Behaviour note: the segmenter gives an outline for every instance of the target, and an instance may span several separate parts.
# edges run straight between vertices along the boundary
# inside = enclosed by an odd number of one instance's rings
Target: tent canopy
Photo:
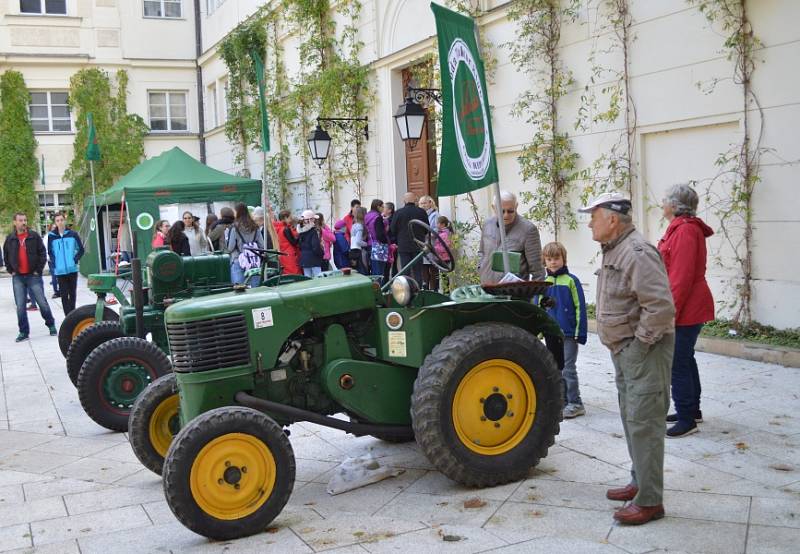
[[[185,194],[187,198],[208,197],[224,192],[226,187],[241,191],[260,191],[261,181],[230,175],[207,166],[187,154],[177,146],[159,155],[142,162],[103,193],[98,194],[97,203],[103,205],[120,203],[124,192],[127,200],[142,200],[160,196],[179,198]]]

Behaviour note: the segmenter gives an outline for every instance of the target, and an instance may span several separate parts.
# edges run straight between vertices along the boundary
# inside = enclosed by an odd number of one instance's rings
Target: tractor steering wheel
[[[265,249],[261,249],[253,247],[244,247],[244,249],[251,251],[258,255],[258,256],[264,260],[266,260],[269,255],[282,256],[286,256],[287,254],[277,250]]]
[[[454,271],[455,267],[453,254],[446,242],[426,223],[420,220],[413,219],[409,221],[408,225],[409,231],[414,241],[426,254],[429,261],[442,272],[447,273]],[[449,257],[449,260],[443,260],[436,251],[434,244],[434,239],[442,246]],[[416,239],[415,227],[420,227],[425,230],[426,234],[424,240]]]

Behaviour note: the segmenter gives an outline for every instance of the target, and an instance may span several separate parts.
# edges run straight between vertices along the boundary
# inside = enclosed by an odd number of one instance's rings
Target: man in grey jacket
[[[603,256],[598,275],[596,299],[597,326],[600,340],[610,351],[615,370],[622,423],[632,464],[631,481],[626,487],[608,490],[606,496],[613,501],[634,501],[615,513],[614,518],[621,523],[638,525],[663,517],[664,422],[669,405],[670,377],[674,345],[674,307],[667,274],[657,249],[645,240],[632,224],[630,200],[619,193],[603,193],[580,212],[591,213],[592,238],[601,244]]]
[[[538,229],[534,224],[518,214],[518,204],[516,196],[512,193],[507,191],[501,191],[500,196],[502,211],[502,221],[505,226],[507,250],[511,252],[518,252],[522,254],[519,277],[525,280],[543,280],[545,276],[545,270],[542,262],[540,237]],[[503,278],[503,273],[492,271],[492,253],[501,249],[500,232],[498,222],[499,217],[496,215],[486,220],[483,227],[479,249],[479,268],[481,284],[495,284]]]

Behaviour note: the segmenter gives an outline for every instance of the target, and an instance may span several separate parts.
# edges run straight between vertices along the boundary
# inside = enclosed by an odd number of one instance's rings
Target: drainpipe
[[[202,74],[202,69],[199,63],[199,59],[202,54],[202,40],[201,25],[200,0],[194,0],[195,41],[196,43],[196,77],[198,116],[199,145],[200,149],[200,162],[206,164],[206,144],[204,135],[205,131],[204,112],[204,103],[203,98],[204,94]]]

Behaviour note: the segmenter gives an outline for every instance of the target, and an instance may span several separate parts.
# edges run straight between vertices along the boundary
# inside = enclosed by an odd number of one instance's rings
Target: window
[[[214,14],[214,11],[226,1],[224,0],[206,0],[207,14],[208,15]]]
[[[186,92],[174,92],[164,91],[162,92],[149,92],[149,101],[150,127],[152,131],[187,131]]]
[[[215,129],[220,123],[218,106],[217,91],[216,83],[209,85],[207,91],[207,125],[208,129]]]
[[[66,15],[66,0],[20,0],[20,12],[24,14],[36,14],[59,15]]]
[[[220,108],[219,111],[220,121],[219,119],[220,124],[224,124],[227,120],[228,109],[227,102],[228,80],[227,76],[220,81],[220,100],[219,104]]]
[[[144,17],[165,18],[182,18],[182,11],[181,0],[144,0]]]
[[[68,92],[48,92],[32,92],[30,95],[30,117],[34,132],[72,132],[69,108],[67,104]]]

